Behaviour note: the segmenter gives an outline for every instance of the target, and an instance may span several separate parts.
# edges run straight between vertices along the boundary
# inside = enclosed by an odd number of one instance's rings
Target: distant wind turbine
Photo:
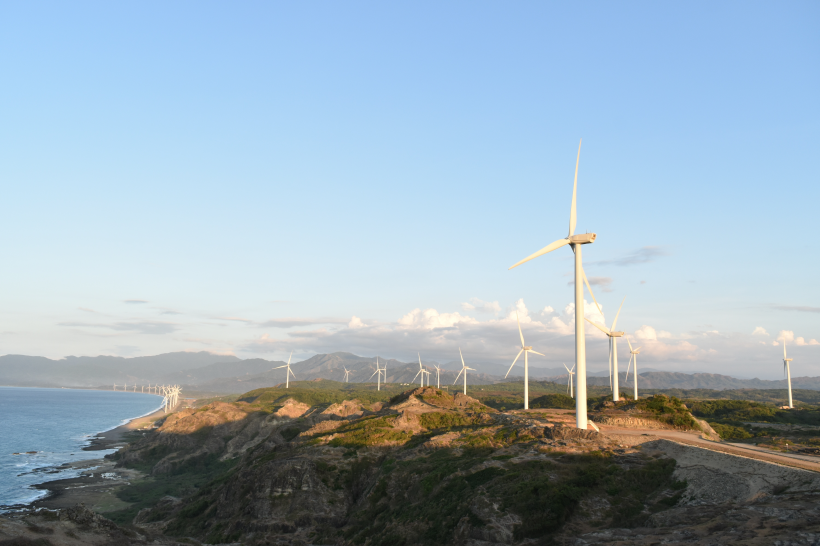
[[[567,370],[568,374],[568,381],[567,385],[568,389],[568,393],[572,397],[574,397],[573,381],[574,371],[575,365],[573,365],[572,369],[568,368],[565,363],[564,366]]]
[[[575,176],[569,225],[569,233],[567,237],[554,242],[515,264],[509,269],[569,244],[575,253],[575,273],[574,277],[575,295],[575,325],[576,363],[578,378],[576,404],[576,426],[580,429],[587,429],[589,421],[587,415],[586,368],[584,322],[584,315],[582,250],[582,245],[595,242],[596,233],[588,233],[575,235],[576,217],[577,177],[581,145],[579,141],[578,156],[576,162]]]
[[[420,353],[419,356],[419,370],[415,377],[414,375],[413,382],[417,377],[421,376],[420,383],[420,387],[424,388],[424,375],[425,371],[422,365],[420,358]]]
[[[375,375],[377,375],[377,390],[380,391],[380,389],[382,373],[385,373],[385,380],[386,378],[386,365],[384,369],[379,368],[379,361],[377,356],[376,371],[369,377],[371,378]]]
[[[475,369],[467,367],[464,362],[463,355],[459,347],[459,350],[462,362],[462,368],[459,372],[453,383],[454,385],[463,372],[464,378],[463,380],[464,382],[463,392],[466,396],[467,382],[467,370],[471,370],[475,371]]]
[[[116,389],[117,385],[115,383],[113,386],[113,390],[116,391]]]
[[[346,367],[344,367],[345,375],[344,380],[345,382],[349,382],[349,376],[351,372],[351,371],[346,369]]]
[[[440,384],[440,372],[441,370],[439,366],[438,365],[434,365],[434,366],[436,369],[437,384],[437,388],[441,389]]]
[[[630,366],[634,361],[633,372],[633,386],[634,392],[633,394],[634,400],[638,400],[638,384],[637,361],[637,356],[640,352],[641,347],[640,346],[636,349],[633,349],[629,340],[627,336],[625,336],[629,346],[630,350],[630,362],[627,369],[626,377],[626,381],[628,381],[628,377]]]
[[[617,354],[617,338],[623,336],[624,332],[615,330],[617,322],[625,297],[624,297],[616,315],[611,328],[602,327],[596,323],[586,319],[591,324],[600,330],[608,336],[609,344],[609,370],[611,387],[613,392],[613,401],[619,402],[619,376]],[[601,309],[594,296],[584,271],[583,277],[589,291],[598,309],[599,313],[603,316]]]
[[[295,375],[291,370],[290,366],[292,355],[292,351],[287,364],[286,365],[273,368],[271,369],[277,369],[286,368],[286,388],[289,388],[289,378],[292,374],[295,379]]]
[[[510,368],[505,376],[505,379],[507,377],[523,351],[525,357],[524,364],[524,409],[529,410],[528,401],[528,353],[532,352],[539,355],[544,356],[543,354],[533,350],[531,346],[526,346],[520,324],[518,313],[516,312],[518,326],[521,342],[521,348],[518,354],[515,358]]]
[[[790,409],[793,409],[793,404],[792,391],[790,371],[790,362],[794,359],[787,358],[786,349],[786,340],[784,335],[783,341],[784,357],[783,356],[784,368],[784,373],[787,377],[788,391],[788,405]]]

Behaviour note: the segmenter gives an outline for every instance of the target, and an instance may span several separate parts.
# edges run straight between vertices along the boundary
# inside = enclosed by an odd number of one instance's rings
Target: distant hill
[[[19,386],[109,388],[115,384],[142,385],[161,383],[182,385],[184,392],[234,394],[285,383],[285,369],[273,369],[286,363],[261,359],[242,360],[234,356],[218,355],[206,352],[177,352],[153,356],[129,358],[105,356],[91,357],[68,357],[59,360],[23,355],[7,355],[0,358],[0,385]],[[648,369],[640,374],[639,386],[643,389],[782,389],[787,386],[784,380],[741,379],[721,374],[665,372]],[[351,371],[350,383],[372,382],[377,357],[364,357],[346,352],[326,353],[290,364],[297,380],[328,379],[343,382],[345,368]],[[393,384],[418,383],[418,363],[379,358],[379,362],[387,368],[387,382]],[[470,371],[467,383],[477,385],[523,380],[521,367],[516,366],[512,375],[505,380],[504,376]],[[567,378],[565,370],[532,367],[529,377],[564,384]],[[442,385],[453,385],[461,362],[449,362],[441,366],[440,381]],[[820,390],[820,377],[799,377],[792,380],[793,388]],[[607,371],[588,375],[588,385],[603,386],[610,384]],[[435,361],[423,361],[424,366],[431,371],[430,383],[436,385]],[[630,388],[633,381],[625,382],[625,373],[620,373],[620,383],[623,390]]]
[[[23,355],[7,355],[0,357],[0,385],[11,386],[72,387],[90,387],[129,383],[151,384],[162,383],[169,383],[176,373],[186,370],[199,368],[219,363],[229,366],[242,360],[234,356],[217,355],[207,352],[176,352],[153,356],[129,358],[109,356],[85,357],[70,356],[59,360]]]
[[[701,373],[688,374],[677,372],[650,371],[639,374],[639,388],[650,389],[710,389],[717,390],[740,389],[782,389],[787,388],[786,380],[741,379],[719,374]],[[820,390],[820,377],[798,377],[792,379],[792,387],[811,390]],[[603,376],[588,376],[587,384],[599,386],[609,385],[609,375]],[[619,383],[622,389],[633,386],[632,379],[625,381],[625,373],[620,373],[619,378]],[[549,380],[560,382],[566,382],[566,374],[559,376],[550,377]]]

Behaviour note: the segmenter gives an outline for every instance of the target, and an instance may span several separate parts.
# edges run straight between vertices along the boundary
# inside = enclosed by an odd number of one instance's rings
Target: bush
[[[565,409],[576,409],[576,402],[574,398],[564,394],[548,394],[534,399],[529,406],[534,409],[546,408]]]

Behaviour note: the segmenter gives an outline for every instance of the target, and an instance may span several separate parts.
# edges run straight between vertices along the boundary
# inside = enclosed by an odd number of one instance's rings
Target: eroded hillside
[[[112,515],[121,524],[129,521],[146,530],[213,543],[240,542],[247,544],[478,544],[575,543],[578,536],[588,544],[650,544],[671,539],[704,544],[720,536],[737,539],[805,533],[811,521],[782,520],[779,504],[791,475],[780,475],[749,486],[724,479],[723,496],[707,495],[709,483],[719,483],[721,461],[711,462],[713,477],[702,481],[703,460],[683,468],[670,454],[675,444],[648,437],[605,435],[564,426],[574,418],[568,410],[502,413],[462,394],[452,395],[433,387],[403,392],[387,402],[351,400],[311,405],[270,389],[231,403],[218,402],[171,415],[158,429],[119,453],[119,464],[141,469],[153,477],[124,489],[120,495],[134,503],[131,509]],[[683,408],[659,400],[653,415],[672,415],[663,426],[685,425]],[[652,408],[620,406],[599,412],[599,416],[638,412],[652,418]],[[754,511],[768,505],[777,517]],[[812,488],[793,493],[803,499]]]

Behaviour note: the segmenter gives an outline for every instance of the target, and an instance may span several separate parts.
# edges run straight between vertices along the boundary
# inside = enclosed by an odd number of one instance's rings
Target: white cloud
[[[769,336],[768,332],[762,327],[758,326],[759,327],[756,327],[752,333],[752,335],[761,336]]]
[[[361,319],[359,317],[353,316],[351,320],[348,324],[348,328],[353,329],[362,328],[365,326]]]
[[[781,341],[785,340],[786,342],[790,342],[794,341],[795,336],[793,331],[789,331],[784,330],[780,331],[777,337],[777,340]]]
[[[654,328],[650,326],[646,325],[642,325],[639,329],[635,331],[634,335],[636,339],[643,340],[657,340],[658,338],[657,334]]]
[[[398,320],[398,324],[403,328],[430,330],[438,328],[450,328],[460,323],[477,323],[477,320],[470,317],[463,316],[458,313],[440,313],[434,309],[427,309],[423,311],[418,307]]]
[[[474,311],[480,313],[498,313],[501,311],[501,307],[497,301],[491,302],[487,302],[475,297],[471,298],[469,303],[467,302],[461,304],[462,310],[467,311]]]

